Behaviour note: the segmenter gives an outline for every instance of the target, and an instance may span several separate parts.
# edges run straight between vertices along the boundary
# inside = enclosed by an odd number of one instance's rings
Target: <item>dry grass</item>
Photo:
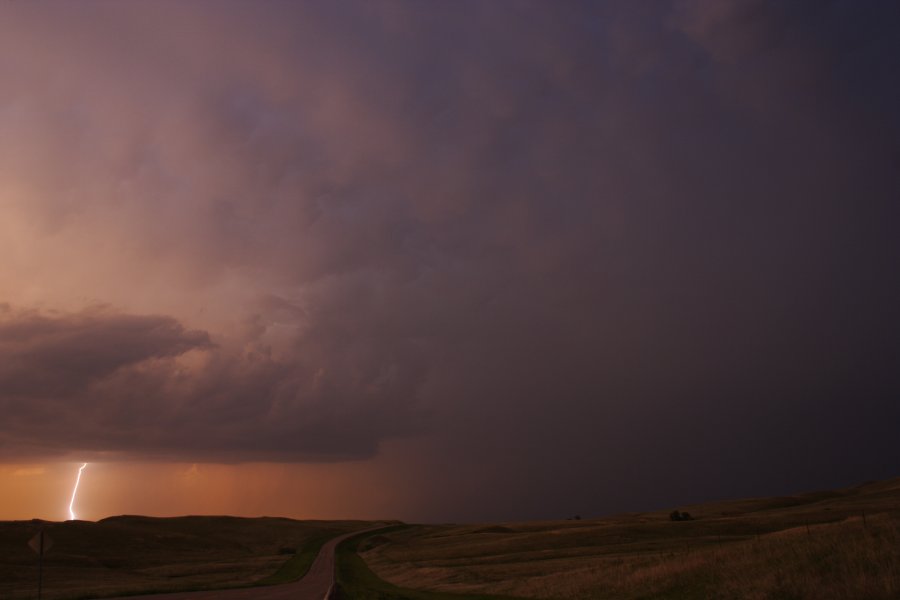
[[[670,522],[667,511],[628,515],[598,520],[468,526],[428,526],[398,532],[361,554],[376,575],[399,587],[457,593],[501,594],[531,598],[602,599],[651,598],[813,599],[818,600],[900,598],[900,479],[831,492],[683,507],[697,518],[690,522]]]
[[[37,521],[0,522],[0,599],[14,600],[35,598],[37,589],[37,557],[25,544],[43,526],[54,543],[44,560],[44,598],[48,600],[67,600],[149,592],[237,587],[284,580],[285,572],[296,571],[297,558],[312,558],[323,540],[343,532],[365,527],[365,523],[349,521],[336,522],[304,521],[277,518],[193,517],[165,518],[116,517],[97,522],[46,523]]]

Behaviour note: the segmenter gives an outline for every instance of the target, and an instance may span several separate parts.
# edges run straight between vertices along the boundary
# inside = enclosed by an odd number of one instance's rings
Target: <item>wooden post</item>
[[[44,548],[44,533],[43,528],[39,534],[39,559],[38,596],[38,600],[42,600],[42,567]]]

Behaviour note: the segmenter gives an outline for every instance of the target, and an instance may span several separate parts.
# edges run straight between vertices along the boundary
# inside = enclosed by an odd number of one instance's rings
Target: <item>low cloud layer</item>
[[[4,391],[0,408],[8,418],[1,437],[8,458],[29,458],[45,454],[63,456],[77,450],[85,459],[124,456],[166,459],[239,460],[332,460],[373,456],[379,438],[407,429],[420,373],[414,370],[415,358],[401,362],[395,357],[368,356],[361,344],[333,341],[348,356],[318,357],[314,334],[305,336],[302,346],[274,354],[270,345],[257,342],[263,328],[256,319],[257,333],[240,349],[213,344],[207,331],[187,330],[171,317],[125,315],[106,308],[87,309],[77,313],[43,313],[6,309],[0,322],[0,385]]]
[[[687,0],[657,3],[304,2],[299,5],[149,3],[3,6],[0,32],[0,300],[0,458],[99,455],[215,461],[329,461],[373,457],[386,439],[420,440],[419,454],[408,461],[434,471],[435,503],[475,504],[484,485],[527,497],[517,514],[531,515],[574,502],[617,507],[604,482],[637,498],[653,496],[650,488],[754,493],[754,486],[817,485],[892,474],[900,464],[886,424],[898,422],[900,338],[896,193],[900,153],[898,11],[892,3]]]

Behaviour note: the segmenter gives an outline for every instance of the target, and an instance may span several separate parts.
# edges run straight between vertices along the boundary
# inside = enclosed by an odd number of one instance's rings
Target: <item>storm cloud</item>
[[[476,508],[487,486],[524,499],[505,515],[626,508],[643,499],[781,491],[784,486],[827,486],[896,474],[900,455],[890,441],[898,413],[900,341],[900,245],[896,233],[900,154],[898,8],[894,2],[792,2],[696,0],[650,3],[614,2],[141,3],[9,4],[0,9],[0,300],[8,303],[0,315],[0,459],[77,455],[213,461],[333,461],[375,457],[387,439],[416,441],[439,514],[494,515],[502,506]]]
[[[419,376],[415,358],[400,360],[385,347],[374,357],[366,344],[337,341],[330,335],[328,345],[340,348],[323,356],[314,333],[305,335],[303,346],[274,355],[270,345],[257,341],[265,328],[257,316],[248,328],[257,330],[240,349],[216,346],[205,331],[186,330],[171,317],[125,315],[99,306],[71,314],[5,310],[0,325],[0,385],[4,391],[0,408],[8,418],[1,438],[11,459],[25,452],[64,455],[74,449],[91,458],[124,455],[174,459],[182,457],[211,460],[261,460],[358,458],[373,455],[378,439],[408,427],[410,407]],[[269,299],[276,317],[285,308]]]

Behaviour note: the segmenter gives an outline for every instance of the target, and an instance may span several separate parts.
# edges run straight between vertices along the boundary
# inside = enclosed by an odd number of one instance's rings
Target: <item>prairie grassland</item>
[[[526,598],[595,599],[658,598],[811,599],[819,600],[900,598],[900,479],[831,492],[680,507],[694,515],[695,520],[672,522],[667,511],[626,515],[594,520],[454,526],[420,526],[383,535],[362,546],[360,554],[377,576],[399,588],[466,594],[495,594]]]
[[[123,516],[92,522],[79,521],[59,523],[32,521],[0,522],[0,599],[13,600],[37,598],[37,557],[26,543],[42,526],[53,541],[53,546],[45,556],[43,597],[48,600],[68,600],[130,594],[183,590],[215,589],[286,582],[305,574],[324,541],[341,533],[366,527],[368,523],[353,521],[301,521],[279,518],[195,517],[162,518]]]
[[[421,591],[399,588],[377,577],[368,567],[359,554],[360,549],[370,547],[386,539],[383,535],[391,530],[381,530],[372,534],[364,534],[347,539],[340,543],[336,550],[336,580],[337,584],[332,597],[336,600],[518,600],[510,597],[487,594],[468,594],[464,595],[431,591]],[[409,526],[400,525],[392,527],[395,531]]]

